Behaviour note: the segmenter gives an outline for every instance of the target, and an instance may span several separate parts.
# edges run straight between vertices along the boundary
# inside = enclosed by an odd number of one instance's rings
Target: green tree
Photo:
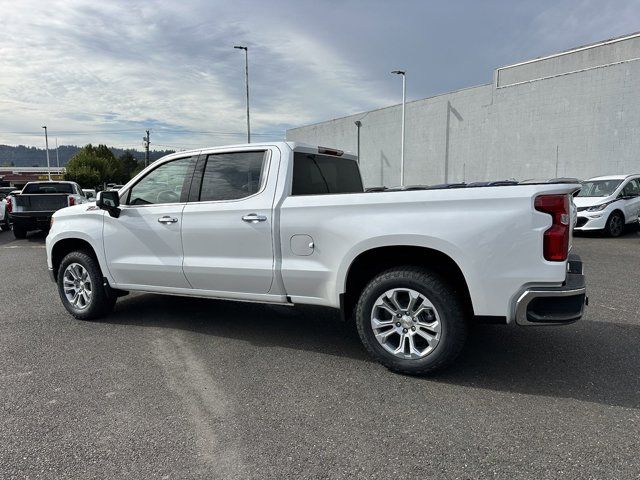
[[[142,165],[138,162],[130,151],[126,150],[121,156],[120,154],[119,160],[121,163],[124,175],[123,183],[125,183],[138,173],[141,169]]]
[[[104,183],[120,183],[125,180],[125,176],[121,160],[116,158],[106,145],[99,145],[95,148],[92,144],[88,144],[76,153],[69,161],[66,167],[65,179],[75,181],[85,188],[93,188],[101,186]]]

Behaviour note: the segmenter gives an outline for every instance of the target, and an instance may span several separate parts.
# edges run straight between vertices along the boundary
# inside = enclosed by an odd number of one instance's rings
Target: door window
[[[640,195],[640,184],[639,180],[635,179],[632,179],[624,188],[622,194],[625,196],[636,196]]]
[[[185,200],[191,182],[193,159],[192,157],[187,157],[169,162],[161,165],[149,173],[133,186],[129,194],[128,205],[145,205],[154,204],[177,203]]]
[[[266,151],[252,151],[209,155],[206,162],[199,198],[200,201],[220,201],[241,199],[257,193],[262,187],[264,176]]]

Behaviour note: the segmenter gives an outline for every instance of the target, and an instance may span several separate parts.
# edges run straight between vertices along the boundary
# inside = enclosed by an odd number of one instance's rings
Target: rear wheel
[[[23,227],[14,223],[13,228],[13,232],[16,239],[22,239],[26,238],[27,234],[27,230]]]
[[[616,237],[620,236],[623,232],[624,228],[624,218],[621,213],[616,211],[611,214],[608,219],[605,227],[605,231],[609,237]]]
[[[365,347],[374,358],[391,370],[407,374],[425,374],[440,369],[453,362],[463,348],[467,333],[467,324],[463,303],[454,290],[442,279],[428,270],[411,267],[391,269],[376,276],[367,286],[361,295],[356,307],[356,322],[359,335]]]
[[[0,229],[3,231],[9,231],[11,227],[8,218],[0,225]]]
[[[63,304],[67,311],[76,318],[83,320],[96,319],[109,313],[115,304],[116,296],[110,295],[105,287],[102,273],[97,260],[83,251],[75,251],[66,255],[60,265],[57,276],[58,291]]]

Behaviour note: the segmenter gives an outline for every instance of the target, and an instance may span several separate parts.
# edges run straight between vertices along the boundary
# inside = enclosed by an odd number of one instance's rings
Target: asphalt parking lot
[[[576,237],[573,250],[585,260],[590,302],[585,319],[566,327],[510,328],[490,325],[475,328],[463,356],[454,367],[432,378],[412,378],[393,374],[368,358],[354,334],[329,310],[305,308],[284,308],[136,294],[120,299],[113,314],[101,322],[79,322],[66,314],[47,275],[42,234],[17,242],[10,232],[1,232],[0,243],[0,478],[422,478],[615,478],[639,478],[640,472],[640,236],[634,231],[619,239]]]

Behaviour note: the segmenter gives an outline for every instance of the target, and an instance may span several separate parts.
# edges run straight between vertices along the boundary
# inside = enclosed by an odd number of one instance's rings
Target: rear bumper
[[[515,302],[515,320],[518,325],[556,325],[572,323],[580,319],[584,312],[584,307],[587,303],[585,278],[583,274],[581,258],[577,255],[569,255],[568,271],[565,282],[560,287],[532,287],[524,290]]]
[[[10,221],[15,225],[17,225],[28,230],[45,229],[50,227],[51,222],[51,218],[54,212],[38,212],[36,213],[30,212],[9,213]]]

